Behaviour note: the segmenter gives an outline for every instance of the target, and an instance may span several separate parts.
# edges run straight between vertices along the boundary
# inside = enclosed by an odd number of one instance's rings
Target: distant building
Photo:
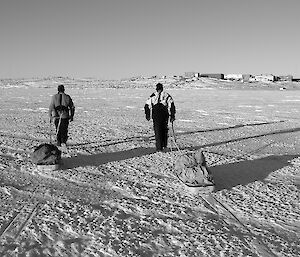
[[[250,74],[243,74],[242,77],[242,81],[245,82],[249,82],[253,80],[254,78],[255,77]]]
[[[225,74],[224,77],[227,81],[228,80],[239,81],[243,79],[243,75],[241,74]]]
[[[255,81],[266,82],[274,82],[275,80],[275,76],[271,74],[264,74],[260,75],[257,75],[253,78],[255,78]]]
[[[184,75],[185,78],[192,78],[196,76],[196,74],[195,76],[196,72],[185,72]]]
[[[284,75],[282,76],[277,76],[276,79],[278,81],[293,81],[293,76],[291,75]]]
[[[207,74],[200,74],[200,77],[214,78],[217,79],[224,79],[224,74],[218,73],[211,73]]]

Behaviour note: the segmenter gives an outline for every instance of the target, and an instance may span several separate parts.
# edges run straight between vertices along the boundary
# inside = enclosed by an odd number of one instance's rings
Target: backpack
[[[55,115],[53,116],[57,117],[61,116],[63,114],[68,114],[69,110],[68,107],[67,107],[63,105],[62,104],[62,94],[59,94],[59,105],[55,107]]]
[[[35,148],[34,152],[31,154],[31,158],[32,162],[38,165],[51,165],[58,164],[58,163],[61,158],[61,152],[55,145],[44,143],[46,144],[42,144]]]
[[[175,161],[174,165],[174,169],[175,173],[179,179],[186,185],[190,187],[201,187],[210,186],[214,185],[214,183],[211,172],[207,169],[205,158],[203,152],[191,152],[179,156]]]

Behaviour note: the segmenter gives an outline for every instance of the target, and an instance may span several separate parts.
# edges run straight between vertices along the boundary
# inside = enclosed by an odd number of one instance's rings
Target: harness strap
[[[56,111],[61,113],[64,112],[68,112],[68,107],[67,107],[63,105],[62,104],[62,94],[59,94],[59,105],[55,107]]]
[[[62,105],[62,94],[59,94],[60,98],[60,102],[59,100],[60,104],[59,106],[61,107]]]

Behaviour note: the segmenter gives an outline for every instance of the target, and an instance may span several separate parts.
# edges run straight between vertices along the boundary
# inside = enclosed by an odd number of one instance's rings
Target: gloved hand
[[[73,121],[73,117],[71,117],[69,119],[71,123]]]
[[[170,120],[171,123],[175,121],[175,117],[173,115],[172,117],[171,115]]]
[[[146,115],[147,122],[148,121],[150,120],[150,115]]]

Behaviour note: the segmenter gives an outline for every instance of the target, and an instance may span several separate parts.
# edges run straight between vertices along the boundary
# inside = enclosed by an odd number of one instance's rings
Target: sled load
[[[46,169],[57,169],[59,166],[61,158],[61,152],[55,145],[44,143],[46,144],[42,144],[35,148],[34,152],[31,155],[31,161],[40,167],[42,167]]]
[[[174,163],[174,171],[179,180],[184,183],[184,185],[193,191],[201,192],[212,192],[214,189],[214,181],[211,173],[207,167],[205,159],[203,152],[191,152],[179,155]]]

